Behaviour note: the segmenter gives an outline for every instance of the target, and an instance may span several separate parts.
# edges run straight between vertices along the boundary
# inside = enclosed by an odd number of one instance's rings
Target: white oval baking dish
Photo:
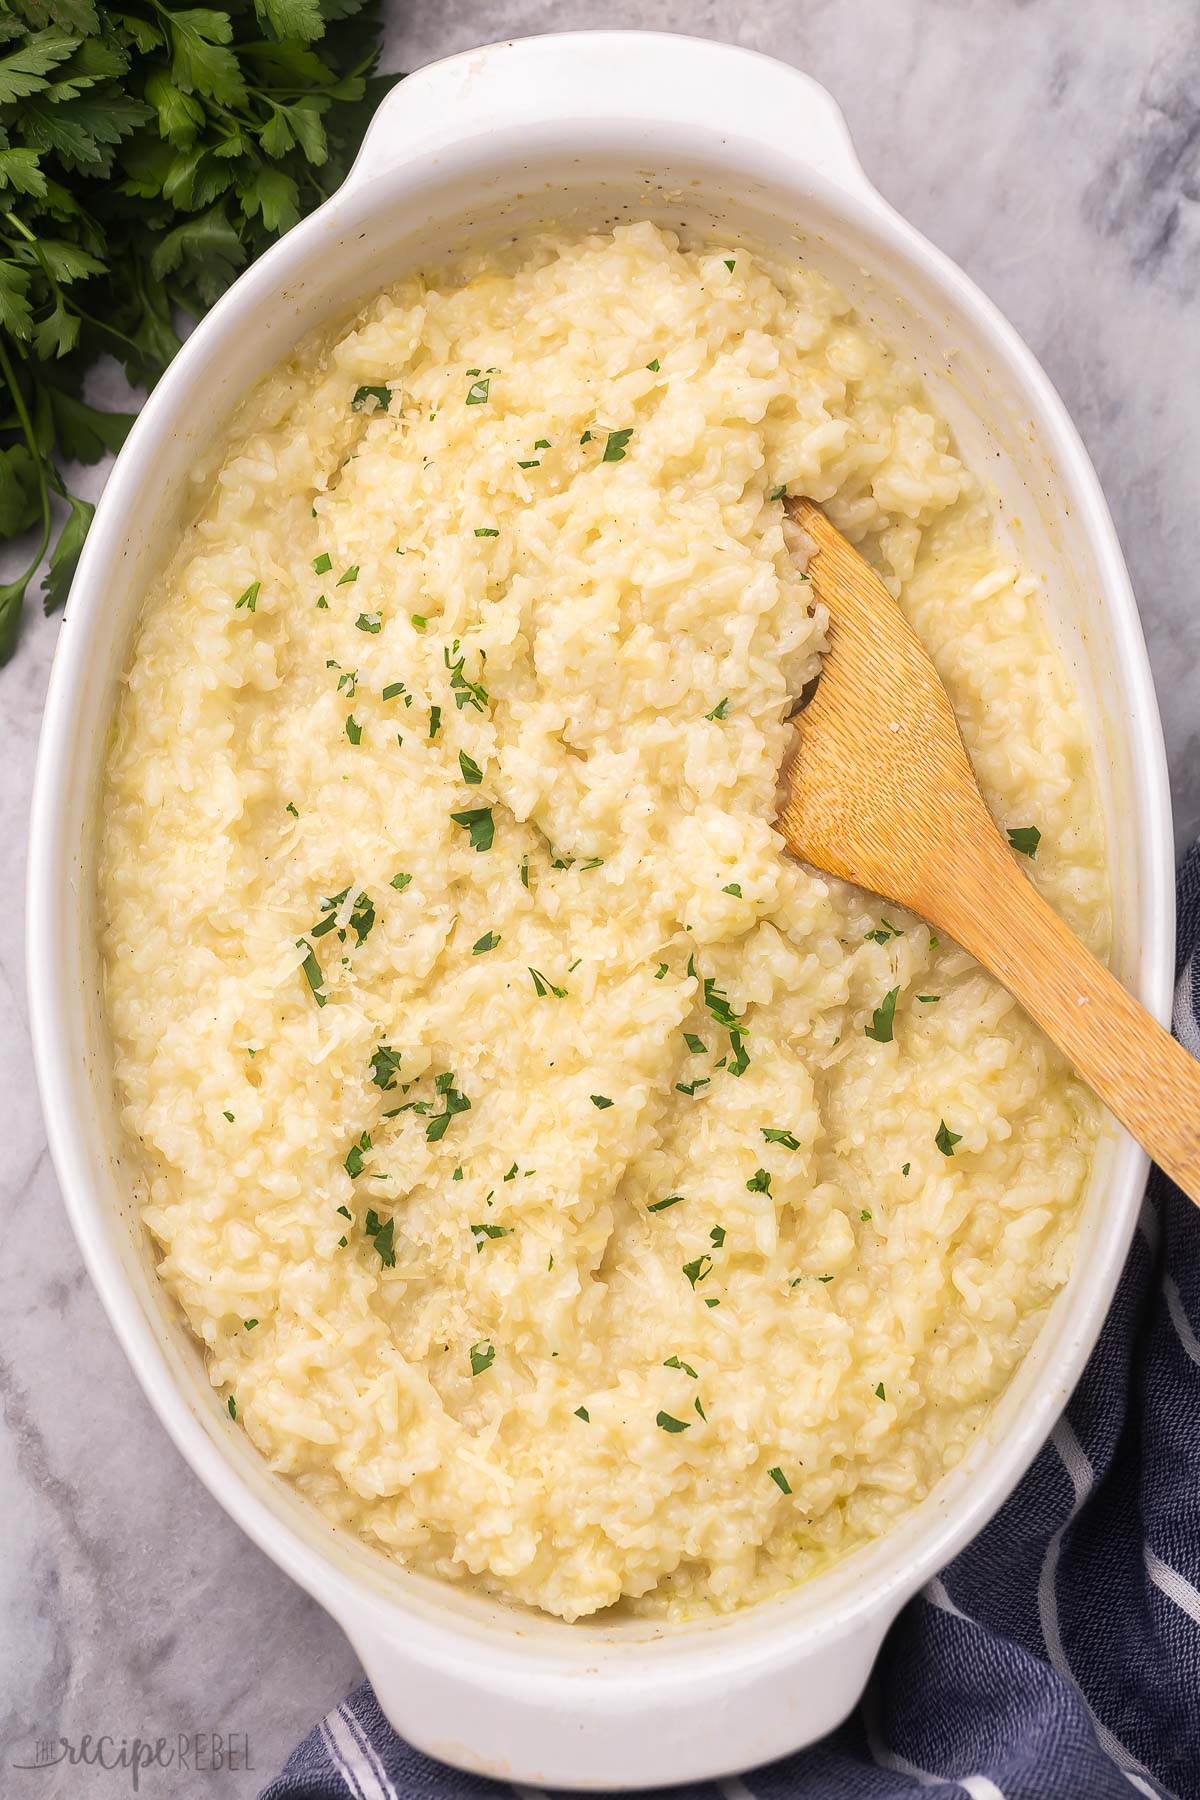
[[[453,58],[412,76],[383,104],[345,187],[248,271],[195,332],[144,408],[105,490],[71,594],[51,681],[37,771],[30,850],[28,967],[33,1041],[51,1148],[78,1241],[113,1324],[154,1407],[193,1469],[257,1544],[331,1612],[351,1638],[394,1725],[421,1749],[460,1767],[554,1788],[642,1787],[721,1775],[776,1757],[828,1731],[855,1704],[883,1635],[902,1604],[977,1531],[1002,1502],[1052,1427],[1096,1338],[1138,1215],[1147,1159],[1113,1127],[1099,1149],[1073,1278],[967,1461],[891,1533],[793,1594],[726,1619],[667,1627],[632,1621],[567,1626],[401,1570],[339,1533],[267,1470],[208,1386],[198,1349],[156,1281],[150,1249],[132,1208],[101,1020],[93,921],[92,839],[109,714],[139,603],[177,518],[194,502],[197,463],[241,396],[301,335],[422,259],[544,220],[602,224],[631,216],[805,254],[917,361],[973,468],[989,474],[1022,557],[1046,579],[1051,626],[1089,710],[1104,793],[1113,877],[1116,968],[1160,1020],[1167,1018],[1173,942],[1170,821],[1161,730],[1134,599],[1096,476],[1056,394],[1012,329],[959,271],[891,210],[863,176],[834,102],[807,77],[764,57],[708,42],[640,33],[584,33],[497,45]]]

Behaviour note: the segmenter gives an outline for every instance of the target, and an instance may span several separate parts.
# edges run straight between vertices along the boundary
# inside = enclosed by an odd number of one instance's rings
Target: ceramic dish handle
[[[667,130],[677,144],[681,127],[717,153],[733,139],[759,147],[767,175],[773,162],[794,183],[797,166],[865,198],[879,199],[859,164],[842,113],[825,89],[810,77],[763,55],[699,39],[656,33],[582,32],[496,43],[429,65],[400,82],[378,109],[347,182],[355,186],[396,170],[413,158],[462,151],[471,143],[518,130],[529,133],[570,120],[584,143],[603,136],[652,158],[655,133]]]
[[[501,1646],[486,1654],[423,1655],[414,1643],[342,1608],[340,1617],[387,1717],[408,1743],[443,1762],[501,1779],[519,1769],[522,1781],[541,1789],[618,1789],[633,1786],[655,1788],[708,1780],[728,1756],[728,1770],[776,1759],[827,1734],[847,1717],[860,1698],[896,1605],[807,1654],[796,1649],[746,1665],[713,1644],[706,1656],[690,1660],[686,1676],[648,1655],[647,1646],[595,1646],[586,1659],[565,1651],[557,1667],[536,1667]]]

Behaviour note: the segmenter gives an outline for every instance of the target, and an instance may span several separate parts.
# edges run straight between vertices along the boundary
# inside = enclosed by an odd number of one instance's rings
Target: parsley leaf
[[[1017,852],[1031,858],[1035,857],[1041,840],[1040,830],[1035,826],[1008,828],[1007,835],[1011,847]]]
[[[491,1367],[495,1356],[495,1350],[493,1344],[487,1340],[480,1340],[470,1348],[470,1367],[472,1378],[476,1377]]]
[[[490,850],[494,841],[494,822],[491,808],[479,808],[450,814],[452,821],[460,825],[469,832],[471,848],[478,852]]]
[[[362,411],[370,398],[377,402],[377,410],[385,412],[389,410],[393,392],[389,387],[381,385],[362,385],[356,389],[351,404],[354,411]]]
[[[893,1041],[893,1025],[896,1002],[900,990],[897,986],[889,990],[880,1006],[874,1009],[871,1025],[864,1027],[864,1034],[869,1038],[880,1043],[887,1043]]]
[[[955,1133],[948,1128],[944,1120],[941,1120],[935,1138],[936,1146],[944,1156],[949,1157],[954,1154],[954,1146],[960,1142],[962,1134]]]
[[[626,455],[626,448],[633,434],[633,427],[609,432],[601,460],[605,463],[615,462],[624,459]]]
[[[669,1433],[674,1434],[680,1433],[690,1428],[687,1422],[681,1421],[664,1411],[659,1411],[656,1417],[656,1423],[658,1427]]]

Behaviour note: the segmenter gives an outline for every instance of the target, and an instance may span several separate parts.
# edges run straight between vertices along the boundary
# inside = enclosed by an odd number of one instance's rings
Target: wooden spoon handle
[[[980,857],[976,843],[969,868],[956,870],[940,910],[944,927],[1003,983],[1117,1117],[1189,1197],[1200,1203],[1200,1066],[1081,943],[1026,878],[1013,855],[997,836],[991,853]]]

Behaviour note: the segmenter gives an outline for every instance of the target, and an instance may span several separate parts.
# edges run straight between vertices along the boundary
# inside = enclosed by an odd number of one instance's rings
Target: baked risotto
[[[965,1453],[1067,1276],[1099,1108],[1019,1008],[963,951],[909,915],[793,861],[772,824],[790,700],[819,668],[825,620],[785,539],[784,494],[811,495],[876,564],[936,659],[989,803],[1050,900],[1095,949],[1106,948],[1109,891],[1084,719],[1040,619],[1038,587],[996,540],[987,502],[916,379],[804,260],[774,265],[738,246],[695,249],[647,221],[598,236],[546,236],[380,293],[347,325],[310,339],[252,395],[194,487],[193,515],[139,622],[108,750],[99,875],[107,1006],[121,1098],[162,1280],[185,1313],[228,1411],[269,1463],[327,1515],[405,1565],[572,1619],[610,1607],[680,1617],[763,1599],[886,1530]]]

